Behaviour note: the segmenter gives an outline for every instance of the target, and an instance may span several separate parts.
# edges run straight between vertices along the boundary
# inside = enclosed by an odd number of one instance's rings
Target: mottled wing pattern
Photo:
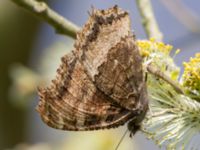
[[[136,110],[141,106],[138,102],[142,93],[143,88],[146,88],[144,84],[143,78],[142,65],[142,59],[140,55],[134,38],[131,33],[130,26],[130,20],[129,16],[127,12],[123,11],[117,7],[106,10],[93,10],[89,19],[89,20],[77,36],[77,39],[75,45],[79,58],[83,64],[86,71],[88,75],[98,88],[107,95],[108,95],[116,102],[127,109],[132,110]]]
[[[78,55],[90,77],[94,80],[94,76],[99,73],[97,68],[104,62],[110,49],[115,46],[119,41],[120,43],[121,38],[126,36],[129,34],[130,28],[130,19],[127,12],[122,11],[122,10],[117,7],[116,7],[105,10],[99,10],[93,9],[88,21],[79,33],[77,33],[77,39],[75,43],[75,47],[78,52]]]
[[[85,72],[83,67],[79,61],[72,52],[62,58],[62,63],[57,71],[57,75],[55,80],[53,80],[51,84],[48,88],[40,89],[39,90],[40,101],[37,110],[41,115],[41,117],[45,123],[54,128],[65,130],[91,130],[107,128],[116,127],[123,124],[131,118],[133,114],[128,110],[123,108],[116,104],[109,101],[109,97],[97,89],[91,80],[90,80]]]
[[[132,36],[127,36],[129,37],[122,38],[121,41],[116,44],[115,47],[111,48],[108,53],[107,58],[97,69],[98,69],[99,73],[94,76],[95,78],[95,82],[98,88],[111,97],[118,103],[125,108],[130,110],[132,111],[137,110],[140,106],[141,108],[140,101],[140,95],[144,93],[142,93],[143,88],[145,88],[145,84],[143,80],[142,65],[141,67],[142,61],[142,60],[140,56],[134,40]]]
[[[93,9],[88,21],[81,31],[77,34],[77,38],[75,44],[75,51],[63,57],[61,65],[57,71],[57,75],[55,80],[53,80],[50,86],[46,88],[40,88],[39,91],[40,101],[37,109],[45,123],[54,128],[65,130],[91,130],[118,127],[129,121],[129,130],[133,133],[139,129],[141,122],[145,116],[148,105],[146,86],[143,76],[142,67],[142,60],[136,45],[134,37],[130,30],[130,19],[128,13],[115,6],[107,10],[99,10]]]

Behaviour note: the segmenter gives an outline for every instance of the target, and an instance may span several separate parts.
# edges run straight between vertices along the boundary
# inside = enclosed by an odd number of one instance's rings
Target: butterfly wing
[[[107,54],[107,58],[97,69],[99,73],[94,76],[94,80],[96,84],[97,87],[103,91],[107,95],[108,95],[114,99],[121,106],[125,108],[133,111],[139,109],[143,105],[147,104],[147,98],[143,99],[143,95],[147,95],[146,92],[146,84],[144,81],[142,69],[142,60],[134,40],[132,36],[128,36],[123,38],[122,38],[120,42],[119,42],[112,48],[111,48]]]
[[[109,96],[116,102],[123,107],[130,110],[137,110],[143,104],[147,105],[147,99],[141,99],[142,94],[148,95],[146,93],[146,86],[144,82],[142,68],[142,59],[140,55],[134,38],[131,33],[130,26],[130,20],[129,16],[127,12],[123,11],[117,7],[114,7],[107,10],[93,10],[88,22],[83,28],[77,36],[77,38],[75,46],[78,53],[79,58],[83,64],[86,71],[88,75],[99,89],[107,95]]]
[[[82,65],[74,55],[71,53],[62,58],[62,63],[57,72],[58,72],[55,80],[52,81],[51,85],[47,88],[43,89],[39,89],[39,93],[40,99],[39,105],[37,106],[37,110],[40,114],[43,121],[48,125],[54,128],[65,130],[93,130],[107,128],[116,127],[123,124],[131,118],[133,114],[128,110],[123,108],[116,104],[111,102],[110,98],[96,88],[92,81],[88,77],[84,70]]]

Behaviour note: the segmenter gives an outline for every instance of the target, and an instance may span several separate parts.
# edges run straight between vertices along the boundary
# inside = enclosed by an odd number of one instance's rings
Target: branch
[[[153,12],[152,7],[150,0],[136,0],[137,6],[141,15],[142,19],[142,23],[144,27],[146,33],[148,37],[149,38],[153,37],[154,38],[158,41],[162,41],[163,36],[161,32],[160,31],[158,26]]]
[[[184,93],[180,85],[180,84],[173,80],[168,76],[164,73],[160,71],[161,70],[155,68],[155,67],[150,64],[150,65],[147,66],[147,71],[152,74],[158,77],[159,78],[160,78],[165,81],[173,87],[176,92],[180,94],[184,94]]]
[[[42,2],[39,2],[35,0],[12,0],[13,2],[22,7],[28,10],[34,14],[47,22],[54,28],[55,28],[56,32],[60,34],[63,34],[75,39],[76,37],[76,33],[79,29],[80,28],[71,22],[67,20],[63,17],[61,16],[57,13],[48,7],[46,3]]]

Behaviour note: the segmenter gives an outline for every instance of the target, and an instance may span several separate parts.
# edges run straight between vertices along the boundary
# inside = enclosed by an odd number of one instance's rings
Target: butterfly
[[[143,120],[148,109],[148,103],[147,90],[142,67],[142,59],[139,53],[134,34],[131,31],[129,14],[116,6],[115,6],[106,10],[101,10],[93,9],[86,24],[84,26],[81,31],[77,33],[77,37],[74,46],[74,50],[61,58],[62,62],[57,70],[57,74],[55,78],[47,88],[38,88],[39,99],[39,103],[36,109],[39,113],[43,121],[49,126],[57,129],[66,130],[79,131],[94,130],[114,128],[123,125],[128,122],[128,128],[133,135],[140,127],[142,120]]]

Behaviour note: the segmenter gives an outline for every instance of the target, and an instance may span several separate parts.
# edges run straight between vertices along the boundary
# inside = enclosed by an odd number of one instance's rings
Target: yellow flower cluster
[[[192,90],[196,90],[200,92],[200,53],[197,53],[194,58],[190,58],[190,61],[188,62],[184,62],[184,68],[183,79],[182,77],[183,81],[183,85],[186,87],[187,87]]]
[[[156,65],[162,71],[169,75],[173,80],[177,80],[179,75],[179,69],[175,64],[173,58],[175,57],[172,57],[169,55],[173,48],[173,46],[166,44],[162,42],[155,41],[154,37],[149,40],[138,40],[137,43],[141,55],[144,59],[143,58],[144,63],[150,63]],[[178,54],[180,50],[178,49],[177,49],[174,55],[174,56]],[[164,58],[166,59],[163,59]]]
[[[148,92],[148,96],[150,100],[149,106],[151,111],[147,115],[144,120],[142,124],[142,130],[146,133],[147,137],[153,139],[159,146],[166,145],[166,149],[174,150],[177,149],[185,149],[187,148],[192,149],[187,145],[191,145],[195,148],[196,144],[192,145],[193,142],[191,137],[195,136],[199,131],[199,126],[200,98],[200,52],[195,58],[191,58],[190,62],[184,64],[185,70],[182,80],[185,85],[185,87],[180,86],[180,88],[187,92],[183,94],[176,91],[173,86],[169,85],[167,82],[160,80],[155,76],[149,73],[147,80]],[[153,65],[153,66],[176,82],[173,82],[179,84],[178,80],[179,78],[179,69],[174,62],[174,57],[180,52],[179,48],[174,54],[174,56],[170,57],[170,53],[173,48],[171,45],[164,44],[164,43],[155,41],[154,39],[150,39],[149,41],[145,40],[141,41],[136,41],[143,59],[144,68],[149,64]],[[184,88],[187,86],[191,87],[196,90],[191,90],[191,88]],[[187,91],[184,89],[190,89]]]
[[[165,55],[169,55],[169,54],[173,48],[173,46],[166,44],[162,43],[164,42],[158,42],[154,40],[156,39],[152,38],[149,40],[138,40],[137,42],[138,48],[139,46],[140,52],[142,57],[147,57],[152,53],[157,52],[155,53],[160,52],[161,52],[165,54]]]

